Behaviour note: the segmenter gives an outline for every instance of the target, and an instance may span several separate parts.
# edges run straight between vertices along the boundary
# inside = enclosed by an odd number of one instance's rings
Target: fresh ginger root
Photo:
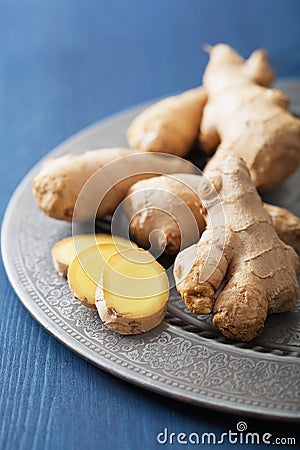
[[[61,240],[54,245],[51,250],[54,266],[57,272],[62,276],[67,277],[68,269],[73,259],[83,251],[90,247],[100,244],[115,244],[116,246],[127,247],[136,247],[136,244],[124,238],[101,233],[96,234],[83,234],[71,236]]]
[[[155,249],[170,254],[177,254],[179,250],[188,246],[198,241],[206,225],[201,211],[201,201],[195,190],[184,182],[184,175],[177,175],[167,176],[163,175],[158,177],[142,180],[134,184],[129,190],[124,205],[125,211],[130,219],[130,235],[143,247],[147,249],[150,245],[149,237],[151,242]]]
[[[84,185],[95,172],[112,161],[134,153],[133,151],[121,148],[111,148],[85,152],[79,155],[69,154],[56,158],[45,161],[40,171],[33,180],[33,193],[39,207],[42,211],[51,217],[62,220],[71,221],[73,216],[75,205],[80,192]],[[109,208],[105,207],[104,214],[109,212]]]
[[[200,142],[204,150],[211,151],[220,142],[215,154],[207,164],[206,169],[221,168],[224,159],[228,156],[234,156],[242,158],[246,163],[256,187],[262,190],[270,189],[294,172],[300,162],[300,120],[292,116],[288,110],[289,100],[285,95],[277,90],[264,87],[271,83],[273,77],[265,51],[257,50],[246,61],[227,45],[220,44],[209,48],[210,60],[206,68],[203,78],[203,84],[206,90],[208,97],[203,113],[201,125]]]
[[[273,225],[278,235],[283,242],[289,245],[294,248],[298,252],[300,252],[300,218],[293,214],[291,212],[284,208],[264,203],[264,207],[272,219]]]
[[[166,98],[158,102],[146,109],[136,117],[130,126],[127,132],[127,138],[131,147],[148,152],[155,152],[170,153],[181,157],[186,155],[198,136],[202,113],[206,100],[206,95],[205,90],[201,87],[186,91],[182,94]]]
[[[111,256],[108,260],[104,268],[99,286],[96,292],[96,305],[99,315],[102,320],[109,328],[122,334],[137,334],[148,331],[161,323],[166,313],[169,294],[169,283],[165,270],[154,258],[150,253],[142,249],[132,249],[123,250]]]
[[[69,221],[85,221],[113,213],[121,201],[125,198],[127,191],[132,184],[139,180],[164,173],[186,172],[190,173],[194,170],[190,162],[168,155],[143,153],[128,149],[118,148],[109,148],[85,152],[79,155],[69,154],[53,159],[47,160],[43,165],[40,171],[33,180],[33,194],[40,209],[49,216],[57,219]]]
[[[198,243],[180,252],[175,262],[174,272],[177,288],[188,308],[196,314],[207,314],[213,311],[213,322],[226,337],[238,341],[250,341],[262,331],[267,314],[288,311],[294,307],[298,299],[299,293],[297,274],[300,270],[299,258],[295,251],[279,239],[271,220],[250,178],[250,174],[242,160],[231,156],[223,160],[222,167],[206,174],[218,193],[223,208],[225,220],[223,227],[211,228],[209,224]],[[215,301],[215,295],[224,280],[225,286]],[[215,202],[211,199],[212,208]]]
[[[154,177],[139,181],[132,185],[128,192],[124,205],[126,214],[130,219],[130,234],[141,247],[148,248],[151,242],[154,248],[169,254],[176,254],[181,250],[197,242],[206,227],[205,210],[201,200],[201,188],[199,191],[199,176],[190,174],[171,174],[173,175]],[[296,251],[300,251],[300,219],[285,208],[263,203],[264,207],[272,219],[273,225],[278,235],[283,242],[293,247]]]

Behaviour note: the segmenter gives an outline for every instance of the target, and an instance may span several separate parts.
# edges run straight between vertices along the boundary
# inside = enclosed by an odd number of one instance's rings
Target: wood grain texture
[[[116,111],[148,99],[191,87],[199,82],[207,59],[201,48],[202,43],[229,42],[245,55],[258,46],[269,47],[273,64],[279,75],[300,76],[300,34],[299,21],[300,5],[297,0],[284,0],[243,2],[208,0],[155,0],[148,2],[137,0],[90,1],[78,0],[2,0],[0,4],[0,208],[1,219],[12,192],[29,169],[55,145],[83,127]],[[95,449],[134,450],[159,448],[155,436],[165,427],[174,432],[214,432],[219,434],[235,427],[241,418],[197,408],[164,398],[126,383],[94,367],[75,355],[48,334],[33,320],[12,291],[1,261],[0,273],[0,450],[83,450]],[[298,436],[296,426],[244,419],[252,432],[269,432],[278,436]],[[167,448],[183,448],[178,443]],[[228,443],[221,448],[232,448]]]

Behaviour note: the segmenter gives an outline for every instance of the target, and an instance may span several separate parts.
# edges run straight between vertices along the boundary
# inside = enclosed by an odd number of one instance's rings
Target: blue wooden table
[[[299,0],[152,0],[0,0],[0,220],[12,193],[27,171],[43,156],[57,144],[85,126],[110,114],[146,100],[191,87],[199,83],[208,57],[201,48],[204,43],[228,42],[246,56],[255,48],[263,46],[269,49],[272,64],[279,76],[300,76],[300,4]],[[157,434],[167,428],[169,433],[213,432],[217,434],[236,429],[236,423],[244,419],[250,432],[270,433],[275,437],[296,437],[299,449],[300,437],[295,425],[228,415],[182,404],[145,391],[122,381],[94,367],[74,354],[48,334],[26,311],[11,288],[1,261],[0,275],[0,450],[50,450],[85,450],[96,449],[135,450],[165,447],[170,448],[197,447],[178,443],[161,445],[157,441]],[[227,441],[220,447],[229,448],[235,445]],[[277,445],[273,448],[290,448],[283,445]]]

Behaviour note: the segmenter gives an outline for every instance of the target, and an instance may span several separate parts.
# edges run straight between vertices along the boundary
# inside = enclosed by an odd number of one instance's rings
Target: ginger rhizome
[[[175,262],[174,272],[178,290],[187,306],[193,312],[199,314],[207,314],[213,311],[213,322],[225,336],[238,341],[250,341],[262,331],[268,313],[276,313],[288,311],[294,307],[298,299],[299,289],[297,278],[300,269],[299,258],[295,251],[279,239],[272,222],[250,178],[250,174],[242,160],[231,157],[223,160],[222,168],[206,173],[219,197],[215,196],[215,202],[220,200],[224,213],[224,226],[211,228],[209,224],[198,243],[180,252]],[[224,281],[225,286],[215,301],[216,293]],[[207,210],[208,214],[215,204],[213,197]]]
[[[45,213],[51,217],[62,220],[71,221],[73,216],[74,208],[78,197],[81,190],[90,177],[96,172],[111,161],[131,154],[130,150],[119,148],[113,148],[111,149],[104,149],[86,152],[78,155],[70,154],[51,159],[45,161],[40,170],[33,180],[33,194],[40,209]]]
[[[33,191],[39,208],[50,216],[62,220],[85,221],[113,213],[124,199],[131,222],[130,231],[140,245],[147,247],[152,242],[160,249],[173,254],[197,240],[207,225],[198,243],[180,252],[176,260],[175,272],[178,289],[190,310],[200,314],[213,313],[213,322],[225,336],[235,340],[250,341],[261,331],[268,313],[287,311],[295,305],[299,292],[296,274],[299,270],[299,258],[289,244],[299,251],[300,231],[300,220],[285,209],[263,204],[255,189],[270,189],[290,175],[300,164],[300,121],[288,112],[288,99],[283,93],[269,87],[274,77],[265,51],[257,50],[246,61],[227,45],[221,44],[209,48],[210,60],[204,74],[203,87],[160,101],[143,112],[132,123],[127,134],[129,143],[138,150],[116,148],[92,151],[79,155],[68,155],[45,162],[40,172],[33,181]],[[95,282],[91,285],[88,271],[100,278],[105,272],[104,285],[98,287],[98,310],[105,323],[118,332],[141,332],[160,322],[165,314],[166,304],[163,300],[159,310],[148,312],[147,320],[137,316],[137,310],[123,314],[124,298],[131,302],[128,295],[114,305],[116,298],[110,297],[110,280],[116,267],[120,267],[121,275],[134,280],[135,270],[119,253],[109,257],[110,263],[93,264],[93,250],[85,249],[89,270],[82,272],[82,267],[71,251],[65,259],[60,253],[64,246],[59,247],[53,256],[58,270],[64,274],[68,266],[73,294],[90,306],[95,307]],[[205,152],[215,152],[203,171],[215,188],[224,208],[225,223],[210,221],[214,214],[214,205],[202,203],[202,191],[190,180],[171,180],[165,174],[196,173],[186,161],[179,158],[171,160],[157,152],[186,155],[198,135],[200,126],[200,144]],[[119,294],[122,298],[122,283],[118,282]],[[191,222],[196,226],[192,233]]]
[[[157,175],[181,172],[193,173],[194,169],[192,164],[175,156],[166,154],[141,153],[134,150],[119,148],[109,148],[90,151],[78,155],[70,154],[45,161],[40,171],[33,180],[33,194],[40,209],[49,216],[57,219],[69,221],[85,221],[113,213],[120,203],[125,197],[130,186],[139,180]]]
[[[163,176],[142,180],[136,183],[129,189],[124,206],[126,212],[130,220],[130,234],[142,247],[147,248],[151,245],[160,252],[164,251],[169,254],[177,254],[179,250],[188,246],[198,241],[206,225],[203,217],[201,213],[201,201],[196,191],[189,185],[184,182],[184,174],[177,174],[170,176]]]
[[[280,207],[270,204],[264,203],[264,207],[272,219],[273,224],[276,231],[281,240],[295,249],[299,254],[300,250],[300,218],[293,214],[285,208]]]
[[[148,152],[153,152],[170,153],[181,157],[186,155],[198,136],[202,113],[206,98],[205,90],[201,87],[186,91],[182,94],[164,99],[147,108],[134,119],[127,132],[127,138],[131,147]]]
[[[203,148],[210,151],[220,142],[214,155],[208,163],[206,170],[222,167],[223,160],[228,156],[234,156],[242,158],[246,163],[253,181],[258,189],[270,189],[294,172],[300,162],[300,120],[292,116],[288,109],[289,99],[280,91],[266,87],[272,80],[272,73],[265,52],[257,50],[246,61],[227,45],[219,44],[209,49],[210,59],[203,77],[203,84],[206,90],[208,99],[203,112],[200,139]]]
[[[201,199],[202,195],[200,183],[201,177],[197,175],[185,174],[173,174],[171,175],[145,179],[133,184],[129,190],[124,204],[125,210],[130,220],[130,234],[141,247],[148,248],[150,244],[156,249],[169,254],[176,254],[181,250],[197,242],[206,227],[206,218],[205,208]],[[300,250],[300,219],[285,208],[263,203],[265,209],[271,217],[275,229],[281,240],[298,251]]]

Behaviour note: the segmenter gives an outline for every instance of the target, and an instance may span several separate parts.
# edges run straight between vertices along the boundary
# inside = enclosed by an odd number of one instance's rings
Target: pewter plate
[[[111,331],[102,324],[96,312],[85,307],[72,298],[66,281],[56,274],[51,261],[50,249],[55,242],[71,234],[71,225],[48,218],[38,210],[31,193],[31,180],[40,167],[40,162],[23,180],[12,197],[6,212],[2,229],[2,248],[5,267],[12,285],[23,303],[37,321],[71,350],[100,368],[141,387],[179,400],[201,406],[229,412],[290,421],[300,421],[300,305],[292,312],[268,318],[264,332],[250,344],[234,344],[222,337],[213,326],[209,317],[195,316],[187,310],[173,288],[171,295],[169,312],[164,322],[158,327],[143,335],[135,336],[122,336]],[[71,152],[77,153],[101,147],[126,145],[125,131],[132,118],[146,106],[142,105],[109,118],[86,129],[63,143],[49,154],[47,158]],[[288,207],[295,213],[300,214],[299,171],[286,182],[265,196],[268,201]],[[292,109],[296,114],[300,114],[300,80],[286,80],[278,86],[292,98]]]

